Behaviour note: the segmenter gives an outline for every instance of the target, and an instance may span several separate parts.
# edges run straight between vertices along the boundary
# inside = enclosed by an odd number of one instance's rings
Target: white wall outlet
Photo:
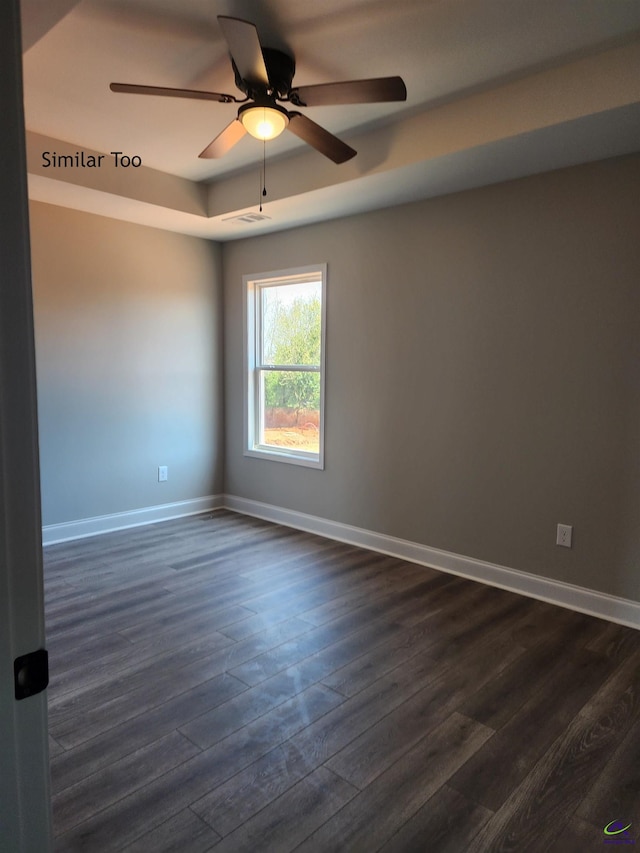
[[[168,480],[168,466],[158,466],[158,482],[164,482]]]
[[[563,524],[557,524],[557,532],[556,545],[571,548],[572,546],[572,526]]]

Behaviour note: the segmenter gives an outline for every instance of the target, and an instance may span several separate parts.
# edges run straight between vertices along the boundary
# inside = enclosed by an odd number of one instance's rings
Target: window
[[[245,455],[254,456],[318,468],[323,468],[324,423],[324,361],[326,264],[292,270],[245,277],[246,321],[247,336],[246,405],[245,420],[246,430]]]

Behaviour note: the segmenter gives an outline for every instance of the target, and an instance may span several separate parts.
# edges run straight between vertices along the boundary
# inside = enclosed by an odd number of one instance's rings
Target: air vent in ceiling
[[[262,213],[247,212],[243,214],[231,216],[232,217],[223,218],[222,222],[239,222],[252,224],[253,223],[271,219],[272,218]]]

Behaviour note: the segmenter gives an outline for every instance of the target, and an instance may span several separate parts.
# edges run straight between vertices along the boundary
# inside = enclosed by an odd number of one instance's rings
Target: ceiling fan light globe
[[[248,133],[258,140],[270,140],[275,138],[283,132],[289,123],[288,115],[284,109],[270,106],[254,106],[246,107],[240,111],[239,118]]]

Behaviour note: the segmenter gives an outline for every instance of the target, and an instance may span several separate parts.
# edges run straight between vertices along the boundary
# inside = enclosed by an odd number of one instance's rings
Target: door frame
[[[0,849],[9,853],[49,853],[52,843],[46,691],[19,700],[15,699],[13,660],[45,646],[35,355],[31,283],[25,136],[22,90],[22,61],[19,0],[4,0],[0,5],[0,111],[3,121],[0,155],[0,769]]]

